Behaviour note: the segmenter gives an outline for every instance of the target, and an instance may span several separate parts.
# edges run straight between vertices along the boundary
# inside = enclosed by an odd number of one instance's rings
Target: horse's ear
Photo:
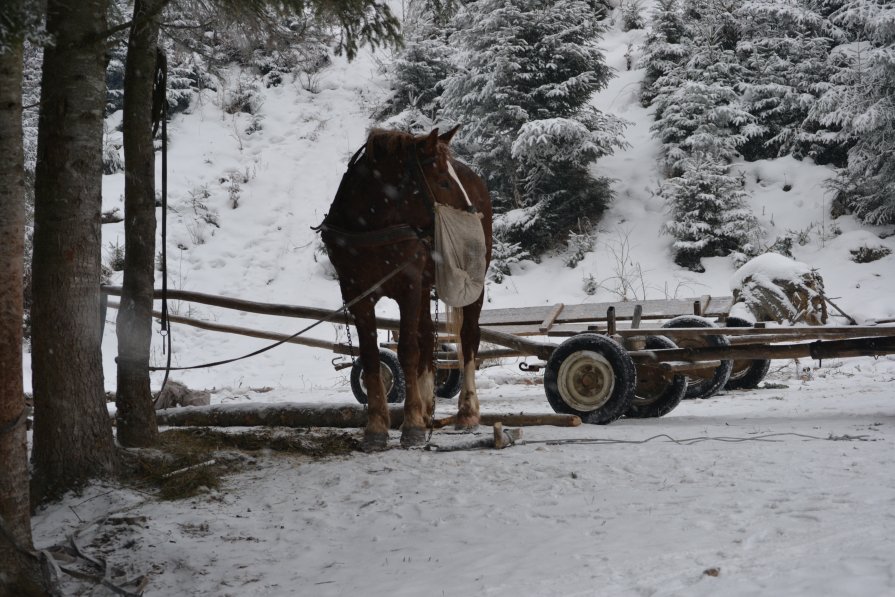
[[[422,152],[426,155],[435,155],[437,151],[437,147],[439,140],[439,129],[435,127],[423,140],[421,146]]]
[[[449,144],[454,136],[462,125],[458,124],[447,132],[440,135],[439,138],[440,141],[446,144]]]

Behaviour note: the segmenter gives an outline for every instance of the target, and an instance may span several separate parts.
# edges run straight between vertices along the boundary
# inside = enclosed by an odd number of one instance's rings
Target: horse
[[[370,451],[387,449],[390,422],[386,396],[381,378],[375,307],[382,297],[392,298],[399,306],[398,358],[406,383],[401,445],[406,448],[424,445],[435,407],[434,326],[429,306],[435,278],[433,244],[436,204],[479,212],[485,239],[485,268],[491,259],[492,207],[486,183],[468,166],[454,158],[448,146],[459,127],[455,127],[442,135],[437,128],[428,134],[417,136],[399,131],[372,129],[364,145],[352,157],[327,214],[318,229],[337,275],[343,300],[354,320],[368,401],[368,421],[364,431],[363,449]],[[459,336],[464,380],[459,399],[456,427],[469,430],[479,425],[479,403],[475,383],[476,356],[480,341],[479,319],[484,297],[484,288],[476,301],[456,310],[462,319]]]

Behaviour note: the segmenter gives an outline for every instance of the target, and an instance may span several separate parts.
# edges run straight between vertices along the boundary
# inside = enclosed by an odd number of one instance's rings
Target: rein
[[[231,363],[249,358],[266,352],[286,343],[319,325],[329,321],[344,310],[347,314],[348,309],[367,297],[389,280],[412,264],[419,256],[418,251],[401,266],[393,270],[351,301],[343,306],[330,312],[323,318],[282,340],[276,342],[263,348],[241,356],[199,365],[179,367],[149,367],[149,371],[177,371],[207,368]]]

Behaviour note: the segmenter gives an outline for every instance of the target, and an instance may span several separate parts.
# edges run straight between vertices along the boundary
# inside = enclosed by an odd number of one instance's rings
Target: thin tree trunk
[[[32,367],[35,410],[32,500],[41,501],[80,485],[91,478],[112,473],[115,462],[114,443],[104,395],[100,326],[101,237],[100,233],[103,113],[106,92],[104,49],[101,34],[105,29],[108,0],[47,0],[47,30],[56,40],[44,53],[35,190],[35,224],[33,270],[33,322]]]
[[[44,595],[36,560],[25,557],[23,551],[33,550],[30,516],[22,358],[23,280],[25,196],[22,116],[23,46],[21,38],[11,42],[5,51],[0,51],[0,240],[0,314],[0,469],[0,538],[0,595]],[[21,13],[22,0],[12,0],[4,9]]]
[[[117,372],[117,438],[123,446],[151,446],[157,441],[158,433],[150,386],[149,369],[154,281],[155,235],[156,226],[155,205],[155,171],[151,113],[159,26],[158,8],[168,0],[136,0],[134,4],[134,22],[130,34],[125,68],[123,126],[125,167],[125,259],[122,298],[117,320],[117,332],[119,352]]]

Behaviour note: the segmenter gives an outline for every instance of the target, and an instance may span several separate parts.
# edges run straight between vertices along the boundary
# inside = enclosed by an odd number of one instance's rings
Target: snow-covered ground
[[[266,453],[225,480],[222,488],[192,500],[168,502],[100,484],[42,510],[34,520],[37,547],[58,543],[66,534],[112,512],[126,512],[126,524],[94,526],[83,534],[116,565],[151,576],[146,596],[189,595],[895,595],[895,390],[895,357],[816,362],[775,361],[767,389],[724,393],[710,400],[688,401],[660,420],[620,420],[607,427],[525,428],[523,444],[500,451],[358,453],[316,461]],[[342,300],[310,229],[326,212],[348,158],[366,137],[371,108],[387,91],[375,57],[365,52],[351,65],[339,60],[324,72],[314,93],[295,82],[261,91],[260,129],[248,134],[252,116],[224,114],[210,91],[170,125],[170,286],[260,301],[338,308]],[[735,265],[727,258],[706,259],[706,274],[694,274],[672,265],[669,237],[658,234],[666,215],[657,191],[659,146],[649,133],[651,114],[637,103],[639,72],[625,70],[624,53],[643,33],[612,31],[603,42],[609,64],[620,72],[594,104],[633,122],[625,134],[631,147],[597,163],[595,172],[615,178],[616,200],[600,227],[596,250],[571,270],[559,255],[520,264],[502,284],[488,284],[486,308],[727,294]],[[751,206],[773,239],[789,230],[805,233],[794,255],[820,272],[835,303],[860,321],[895,318],[895,254],[869,264],[854,264],[848,251],[870,243],[895,249],[895,237],[882,238],[847,217],[829,220],[826,168],[787,158],[735,165],[746,174]],[[248,361],[173,375],[190,387],[213,390],[212,401],[354,403],[345,371],[334,371],[326,351],[285,345]],[[508,361],[480,372],[479,387],[485,412],[551,412],[537,378]],[[174,326],[174,366],[192,365],[249,353],[267,344],[263,341]],[[308,323],[175,303],[171,312],[241,326],[292,333]],[[110,311],[104,342],[107,389],[114,390],[116,349],[114,311]],[[105,209],[122,205],[123,175],[104,180]],[[344,328],[327,324],[312,330],[316,338],[345,340]],[[106,225],[103,244],[124,243],[120,226]],[[434,443],[464,442],[470,437],[439,431]],[[587,276],[602,284],[594,296],[583,291]],[[799,380],[799,366],[813,368],[813,379]],[[439,401],[438,415],[452,412],[453,402]],[[158,337],[154,350],[158,365],[164,361]],[[381,313],[395,315],[394,304],[384,304]],[[623,293],[620,279],[636,282]]]

